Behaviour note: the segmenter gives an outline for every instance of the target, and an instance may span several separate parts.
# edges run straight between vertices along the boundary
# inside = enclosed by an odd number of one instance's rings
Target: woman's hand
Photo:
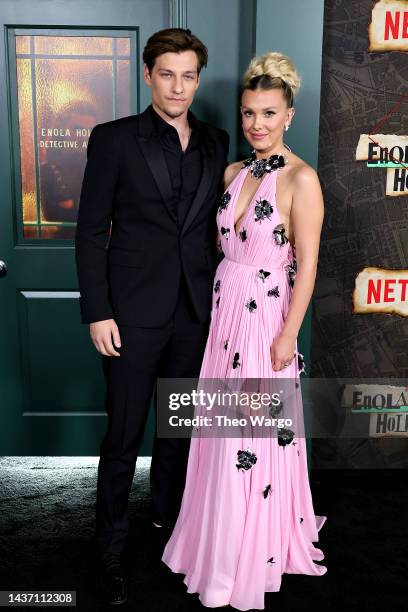
[[[218,231],[217,230],[216,244],[216,248],[218,253],[223,253],[223,251],[221,243],[221,239]]]
[[[296,337],[283,333],[275,338],[271,346],[270,352],[271,356],[272,366],[275,371],[284,370],[285,364],[290,365],[295,357]]]

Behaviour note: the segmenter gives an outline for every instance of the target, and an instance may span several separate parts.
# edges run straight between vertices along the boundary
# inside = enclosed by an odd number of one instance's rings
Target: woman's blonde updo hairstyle
[[[243,83],[244,89],[254,90],[258,88],[265,89],[282,89],[284,98],[289,108],[293,106],[293,99],[300,89],[301,79],[297,72],[293,63],[289,57],[279,52],[269,52],[252,59],[243,77]]]

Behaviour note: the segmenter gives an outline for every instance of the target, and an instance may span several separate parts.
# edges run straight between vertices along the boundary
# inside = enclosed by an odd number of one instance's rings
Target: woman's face
[[[260,89],[253,90],[245,89],[243,92],[241,102],[241,109],[243,132],[245,137],[253,149],[260,152],[272,150],[282,143],[282,137],[285,125],[289,125],[294,112],[294,108],[288,108],[281,89],[264,90]]]

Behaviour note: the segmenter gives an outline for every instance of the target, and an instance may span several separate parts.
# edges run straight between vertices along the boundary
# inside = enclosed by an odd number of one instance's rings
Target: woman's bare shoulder
[[[316,170],[301,158],[296,155],[291,153],[289,158],[291,171],[291,181],[295,184],[302,185],[302,184],[315,181],[318,177]]]
[[[292,195],[292,203],[291,210],[301,210],[305,213],[323,206],[323,198],[321,186],[318,174],[316,170],[306,162],[297,156],[292,156],[294,157],[291,170],[291,175],[290,179]]]
[[[224,189],[227,189],[228,187],[234,179],[237,174],[242,167],[243,161],[238,161],[230,164],[225,168],[224,175]]]

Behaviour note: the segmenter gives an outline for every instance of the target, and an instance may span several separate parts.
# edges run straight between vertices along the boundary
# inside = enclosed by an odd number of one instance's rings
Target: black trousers
[[[121,339],[120,357],[102,357],[103,368],[106,382],[106,411],[108,415],[108,428],[100,448],[100,457],[98,469],[96,513],[96,547],[99,555],[123,551],[126,545],[129,526],[128,501],[134,475],[138,453],[142,440],[157,377],[164,378],[193,378],[199,375],[208,332],[209,322],[202,324],[196,318],[183,280],[180,286],[178,302],[171,320],[164,326],[159,328],[119,327]],[[150,474],[152,509],[152,518],[161,523],[174,524],[179,512],[185,481],[190,439],[168,439],[155,436]]]

